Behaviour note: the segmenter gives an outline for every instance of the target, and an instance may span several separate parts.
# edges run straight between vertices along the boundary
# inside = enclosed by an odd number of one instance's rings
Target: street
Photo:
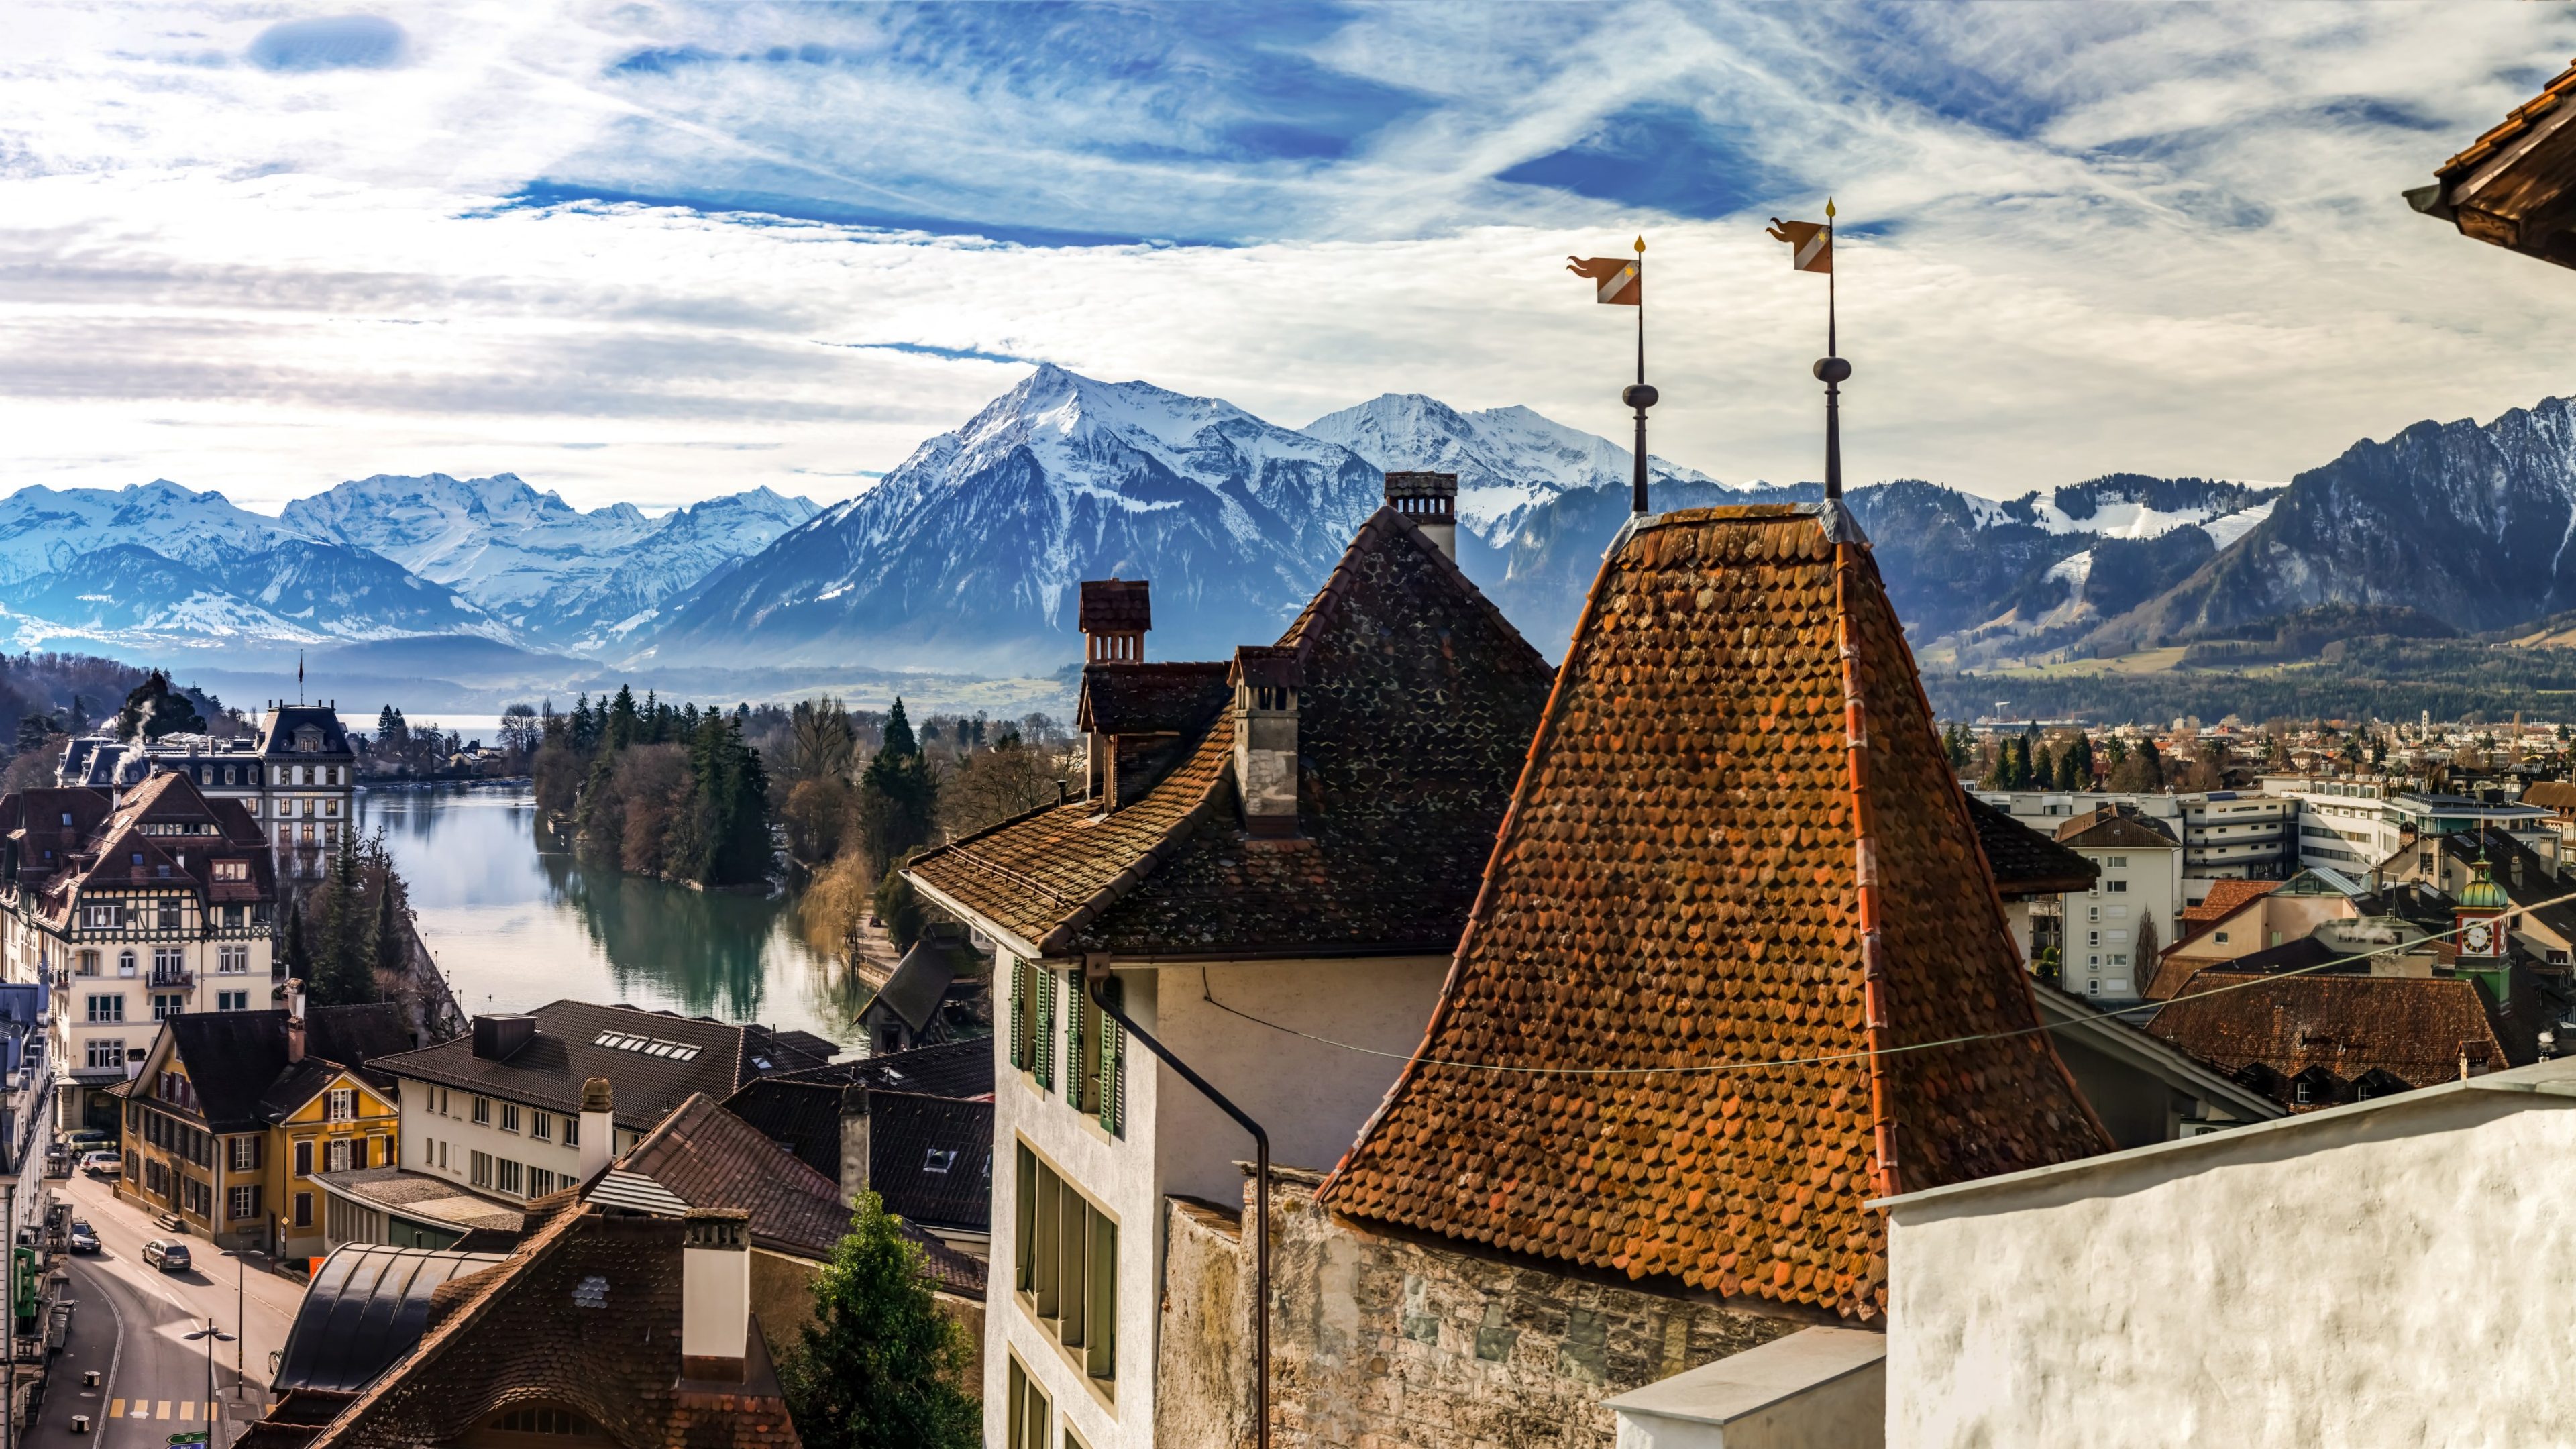
[[[237,1281],[238,1260],[221,1256],[203,1237],[185,1237],[196,1262],[188,1272],[166,1274],[142,1261],[141,1247],[148,1239],[165,1236],[148,1214],[115,1199],[109,1183],[79,1177],[52,1183],[77,1218],[89,1222],[103,1243],[98,1256],[69,1257],[70,1299],[77,1302],[70,1341],[53,1362],[50,1385],[28,1442],[43,1449],[139,1449],[166,1445],[174,1435],[207,1428],[210,1416],[233,1419],[213,1441],[220,1446],[265,1409],[269,1356],[281,1348],[302,1294],[301,1284],[252,1268]],[[215,1344],[214,1395],[209,1400],[206,1343],[183,1338],[211,1318],[222,1332],[239,1335],[239,1342]],[[85,1436],[70,1431],[74,1415],[89,1415],[93,1429]],[[82,1386],[89,1369],[101,1375],[96,1389]],[[246,1386],[236,1378],[235,1363],[243,1365]],[[247,1315],[246,1333],[236,1315]]]

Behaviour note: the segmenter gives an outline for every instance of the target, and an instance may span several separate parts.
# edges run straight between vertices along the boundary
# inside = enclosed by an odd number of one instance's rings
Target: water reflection
[[[380,827],[412,891],[421,930],[466,1011],[520,1010],[560,998],[612,1001],[793,1028],[856,1044],[853,1018],[866,990],[834,963],[812,951],[795,929],[793,895],[761,896],[706,892],[584,868],[539,822],[528,790],[362,791],[358,809],[365,828]]]

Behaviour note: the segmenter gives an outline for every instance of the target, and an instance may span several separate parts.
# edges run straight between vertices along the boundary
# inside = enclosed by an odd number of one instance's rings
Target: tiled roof
[[[841,1100],[844,1089],[855,1082],[883,1092],[990,1101],[995,1085],[994,1042],[986,1037],[837,1063],[756,1080],[727,1098],[723,1105],[822,1174],[837,1179],[840,1167]]]
[[[2525,788],[2521,797],[2521,803],[2565,813],[2576,812],[2576,782],[2544,780],[2534,782]],[[2571,71],[2570,76],[2576,76],[2576,71]]]
[[[2576,89],[2576,66],[2572,66],[2546,83],[2538,95],[2509,112],[2503,121],[2480,136],[2469,146],[2445,161],[2435,172],[2445,183],[2482,164],[2567,100]]]
[[[579,1112],[582,1085],[589,1077],[605,1077],[612,1084],[615,1121],[640,1132],[653,1128],[694,1092],[720,1099],[767,1070],[794,1070],[821,1064],[810,1049],[789,1035],[664,1012],[560,1000],[535,1009],[536,1034],[506,1061],[475,1057],[471,1034],[421,1049],[380,1058],[374,1065],[380,1070],[457,1089],[486,1093],[570,1114]],[[600,1042],[603,1036],[672,1043],[697,1051],[686,1059]]]
[[[902,957],[893,973],[860,1010],[861,1018],[879,1010],[890,1012],[914,1033],[923,1032],[948,998],[950,986],[961,977],[973,974],[983,960],[961,937],[934,931],[926,934]]]
[[[185,1068],[209,1131],[220,1133],[250,1131],[285,1116],[344,1069],[356,1069],[364,1058],[411,1045],[397,1004],[371,1003],[307,1007],[306,1055],[302,1062],[289,1062],[288,1013],[284,1010],[184,1013],[161,1022]]]
[[[1176,733],[1196,737],[1230,698],[1226,662],[1121,662],[1095,664],[1084,669],[1076,713],[1076,729],[1114,734]]]
[[[988,1231],[990,1227],[993,1103],[884,1092],[869,1093],[870,1187],[883,1197],[888,1208],[909,1220],[937,1228]]]
[[[582,1209],[566,1200],[505,1264],[443,1285],[434,1296],[434,1327],[310,1441],[314,1449],[403,1449],[458,1440],[503,1407],[532,1402],[568,1408],[587,1418],[616,1449],[784,1449],[797,1444],[760,1333],[748,1335],[747,1381],[731,1393],[731,1413],[707,1416],[681,1376],[682,1221]]]
[[[1134,957],[1248,950],[1287,955],[1309,952],[1446,952],[1454,943],[1551,678],[1542,658],[1416,526],[1383,507],[1364,524],[1318,594],[1279,642],[1298,656],[1299,839],[1247,842],[1235,799],[1233,710],[1220,710],[1164,777],[1105,817],[1095,801],[1045,809],[917,858],[909,876],[1046,956],[1103,950]]]
[[[2179,843],[2162,822],[2137,814],[2124,807],[2114,805],[2101,807],[2070,819],[2059,827],[2056,833],[2058,843],[2073,848],[2107,849],[2124,847],[2145,848],[2173,848]]]
[[[2500,1068],[2513,1058],[2491,1019],[2481,988],[2469,978],[2375,976],[2329,972],[2295,976],[2213,969],[2202,971],[2148,1023],[2149,1033],[2230,1073],[2258,1063],[2286,1079],[2319,1065],[2347,1082],[2378,1068],[2418,1087],[2458,1078],[2464,1050],[2474,1063]]]
[[[208,903],[245,905],[276,900],[274,864],[262,833],[239,800],[209,800],[188,776],[165,773],[151,777],[105,811],[82,800],[103,801],[93,790],[38,790],[8,797],[14,806],[0,802],[0,827],[29,830],[28,844],[19,851],[19,885],[38,893],[38,913],[58,922],[67,922],[76,893],[184,886]],[[212,866],[217,859],[243,862],[246,880],[215,881]],[[170,826],[184,827],[184,834],[151,833]],[[59,821],[66,812],[77,822],[67,830]],[[54,861],[43,858],[46,849],[57,852]]]
[[[2061,894],[2088,888],[2100,872],[2091,860],[2062,846],[2048,836],[2025,825],[2006,812],[1970,794],[1964,799],[1975,827],[1979,843],[1999,891],[2008,896]]]
[[[2213,883],[2209,892],[2199,904],[2186,907],[2181,913],[2187,938],[2201,929],[2214,924],[2246,905],[2278,889],[2282,882],[2221,879]]]
[[[87,841],[110,814],[111,802],[103,792],[83,787],[31,789],[0,796],[0,840],[6,840],[11,879],[24,889],[40,889],[51,877],[70,868],[73,855],[89,848]]]
[[[2110,1145],[2047,1038],[1907,648],[1869,552],[1846,514],[1779,507],[1690,510],[1647,520],[1626,536],[1595,581],[1468,928],[1420,1049],[1320,1194],[1332,1209],[1495,1249],[1608,1270],[1694,1292],[1804,1306],[1875,1322],[1885,1312],[1885,1237],[1871,1198],[2087,1156]]]

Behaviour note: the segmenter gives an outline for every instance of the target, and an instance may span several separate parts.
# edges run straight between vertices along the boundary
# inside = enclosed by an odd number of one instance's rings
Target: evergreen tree
[[[636,741],[640,722],[636,703],[629,686],[622,684],[606,712],[607,716],[602,735],[602,748],[607,751],[621,749]]]
[[[902,702],[898,697],[888,715],[879,748],[862,775],[859,804],[859,837],[867,869],[880,876],[908,851],[929,843],[937,809],[937,782],[912,731]]]
[[[174,689],[166,672],[154,668],[128,695],[116,719],[116,732],[126,740],[154,740],[172,733],[203,733],[207,722],[185,695]]]
[[[378,892],[373,959],[375,969],[399,976],[406,970],[409,956],[396,879],[388,861],[384,867]]]
[[[960,1327],[940,1310],[921,1271],[922,1251],[904,1238],[876,1192],[860,1192],[851,1226],[813,1288],[817,1316],[778,1365],[794,1425],[806,1449],[972,1449],[981,1439],[978,1403],[959,1387],[974,1371],[971,1349]]]
[[[283,950],[289,978],[310,982],[313,964],[305,926],[302,902],[298,900],[289,905],[284,935]]]
[[[1943,735],[1944,750],[1954,771],[1964,773],[1973,766],[1974,758],[1973,742],[1967,729],[1962,725],[1954,721],[1945,728]],[[1005,738],[1017,739],[1016,732],[1005,735]]]
[[[58,728],[58,722],[51,716],[31,713],[22,716],[19,722],[16,740],[16,751],[21,753],[44,748],[47,740]]]
[[[320,939],[307,989],[318,1004],[346,1004],[374,999],[372,922],[366,908],[361,859],[354,831],[344,831],[333,857],[329,879],[323,895]]]

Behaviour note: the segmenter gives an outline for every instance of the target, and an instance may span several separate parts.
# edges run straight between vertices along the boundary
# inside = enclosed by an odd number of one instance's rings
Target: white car
[[[115,1177],[121,1173],[121,1155],[114,1151],[92,1151],[81,1159],[81,1171],[94,1177]]]

